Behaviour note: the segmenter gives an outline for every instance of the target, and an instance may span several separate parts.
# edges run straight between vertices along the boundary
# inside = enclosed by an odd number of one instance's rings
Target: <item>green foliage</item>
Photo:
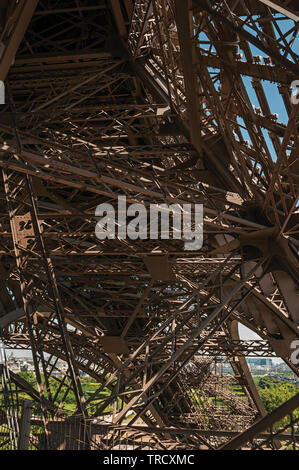
[[[257,388],[266,409],[268,413],[272,412],[284,403],[290,399],[298,393],[298,387],[292,383],[280,381],[280,380],[264,377],[256,380]],[[275,428],[278,429],[290,423],[290,417],[286,417],[278,423],[276,423]],[[299,408],[293,412],[293,419],[299,418]]]
[[[258,390],[264,404],[266,408],[269,413],[273,411],[291,398],[298,393],[298,388],[294,384],[264,377],[259,379],[258,386]]]
[[[36,388],[36,382],[35,375],[31,372],[19,372],[18,375],[23,379],[29,383],[32,387]]]
[[[262,377],[260,378],[255,378],[254,380],[262,400],[268,413],[270,413],[292,397],[298,392],[298,387],[291,383],[267,377]],[[60,381],[52,377],[49,380],[49,385],[52,397],[56,397],[55,401],[58,406],[61,401],[65,402],[63,407],[67,410],[72,411],[76,409],[76,401],[73,392],[70,392],[65,396],[66,387],[63,386],[59,391]],[[83,391],[87,399],[96,391],[100,384],[95,382],[91,377],[82,377],[81,380]],[[31,386],[37,389],[37,386],[35,376],[32,372],[19,372],[20,377],[27,381]],[[233,392],[241,397],[245,396],[240,386],[237,384],[232,387]],[[97,396],[97,401],[109,396],[110,392],[108,389],[105,389]],[[30,398],[24,392],[19,395],[20,399]],[[196,401],[200,399],[193,393],[192,399]],[[105,411],[110,413],[112,409],[110,405]],[[295,411],[295,416],[298,417],[299,413],[299,409]]]
[[[52,399],[55,398],[55,403],[57,406],[63,401],[63,409],[70,412],[76,410],[76,401],[74,393],[69,390],[66,394],[67,388],[65,385],[61,387],[60,380],[61,382],[61,377],[58,379],[50,376],[49,381],[49,388]],[[81,382],[83,391],[86,398],[87,399],[99,388],[100,384],[95,382],[93,378],[85,376],[87,377],[81,377]],[[19,372],[18,375],[23,379],[28,382],[31,386],[37,390],[37,384],[34,372]],[[103,399],[110,395],[110,391],[106,388],[96,397],[99,400]],[[19,400],[31,399],[25,392],[19,392]],[[33,407],[33,414],[38,414],[38,405]],[[108,406],[105,412],[112,412],[112,406]],[[44,385],[45,396],[47,397],[47,388],[45,382]],[[44,383],[44,378],[42,374],[42,380]],[[16,388],[12,385],[13,390]]]

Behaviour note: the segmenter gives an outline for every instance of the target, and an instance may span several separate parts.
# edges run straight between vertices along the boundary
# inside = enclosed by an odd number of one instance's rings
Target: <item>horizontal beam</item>
[[[36,64],[43,64],[62,63],[71,61],[85,60],[89,61],[92,59],[106,59],[112,57],[110,52],[106,49],[102,49],[97,51],[81,53],[57,54],[50,55],[50,54],[45,55],[23,56],[17,56],[11,71],[17,72],[19,66],[25,65]],[[80,64],[85,67],[87,64]],[[90,64],[93,65],[93,63]]]
[[[244,75],[281,84],[289,86],[293,78],[293,74],[289,73],[280,67],[273,65],[256,64],[239,60],[236,60],[234,64],[237,70],[240,75]],[[202,55],[197,47],[198,54],[200,54],[200,61],[205,65],[209,67],[221,68],[224,65],[231,66],[231,63],[225,62],[225,58],[211,55]]]
[[[39,10],[35,12],[35,16],[47,16],[52,14],[69,13],[74,13],[84,11],[91,11],[102,10],[106,9],[106,5],[95,5],[93,6],[81,6],[70,8],[66,8],[47,10]]]
[[[25,316],[25,313],[23,308],[18,308],[0,317],[0,329],[4,328],[10,324],[24,316]]]
[[[299,21],[299,16],[294,13],[289,9],[280,5],[269,0],[259,0],[260,2],[273,9],[280,13],[281,13],[289,18],[294,21],[297,22]]]

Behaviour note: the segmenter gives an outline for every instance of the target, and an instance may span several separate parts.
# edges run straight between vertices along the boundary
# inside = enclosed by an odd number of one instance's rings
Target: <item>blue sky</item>
[[[276,83],[272,83],[266,80],[262,80],[262,83],[271,112],[278,114],[278,121],[286,125],[288,121],[288,116],[281,96]],[[254,106],[259,107],[258,99],[252,86],[252,81],[251,77],[242,76],[247,92]],[[294,21],[287,19],[282,19],[278,21],[278,23],[280,29],[283,34],[288,33],[295,25]],[[272,142],[266,130],[264,130],[263,133],[273,159],[276,160],[276,157]],[[252,54],[255,56],[262,56],[262,59],[268,55],[253,45],[250,45]],[[295,54],[299,55],[299,37],[298,32],[293,43],[292,49]],[[286,41],[290,40],[292,32],[286,36]],[[290,55],[286,56],[289,60],[294,61]],[[277,13],[276,18],[282,18],[282,15],[278,14]],[[246,139],[250,140],[247,133],[245,131]],[[279,37],[279,32],[275,30],[277,37]],[[248,31],[253,32],[248,27]]]
[[[283,100],[279,92],[277,83],[273,83],[267,80],[261,80],[267,100],[272,114],[278,114],[278,121],[286,125],[288,121],[288,117]],[[275,15],[281,34],[287,34],[284,39],[288,42],[292,36],[293,32],[291,30],[295,27],[295,22],[282,16],[281,14]],[[252,85],[252,77],[246,76],[242,76],[243,81],[249,97],[252,103],[256,107],[260,107],[256,94]],[[272,157],[275,162],[276,160],[276,154],[271,140],[266,129],[263,129],[262,131]],[[262,58],[261,65],[265,61],[262,59],[268,55],[255,46],[250,44],[251,51],[253,56],[261,56]],[[201,48],[209,49],[209,42],[208,38],[204,33],[200,33]],[[293,43],[292,48],[293,53],[299,55],[299,36],[297,31],[297,35]],[[241,128],[241,130],[244,140],[248,140],[251,144],[250,138],[247,131]],[[245,26],[245,29],[252,34],[257,34],[249,26]],[[294,58],[289,54],[285,57],[294,62]],[[238,122],[241,126],[245,124],[239,116]],[[278,39],[280,33],[274,28],[275,33]],[[214,47],[211,47],[210,52],[214,53],[216,52]],[[209,68],[210,72],[218,72],[215,69]],[[243,53],[241,49],[238,52]],[[284,52],[282,48],[281,52]]]

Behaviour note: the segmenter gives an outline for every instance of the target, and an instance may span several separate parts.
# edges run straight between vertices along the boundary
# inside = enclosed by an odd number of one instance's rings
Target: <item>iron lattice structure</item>
[[[5,81],[6,104],[1,106],[0,121],[1,212],[0,247],[0,324],[6,348],[31,348],[38,388],[11,374],[16,390],[23,390],[37,402],[48,448],[56,420],[80,421],[78,443],[90,446],[90,419],[102,419],[109,409],[112,423],[99,448],[114,448],[115,437],[122,433],[128,441],[138,431],[150,448],[216,448],[231,440],[236,433],[249,428],[251,438],[261,432],[261,425],[254,434],[254,421],[268,418],[246,363],[246,356],[281,357],[295,373],[299,373],[291,359],[291,344],[298,336],[298,130],[298,105],[291,95],[290,84],[298,79],[298,6],[296,1],[232,0],[210,2],[206,0],[22,0],[1,2],[1,38],[0,79]],[[129,203],[139,203],[148,208],[151,203],[204,204],[204,238],[202,250],[185,252],[182,239],[133,240],[119,238],[100,241],[95,236],[95,207],[102,203],[115,203],[119,195],[126,196]],[[234,373],[228,380],[212,368],[215,358],[228,358]],[[99,382],[95,393],[86,397],[80,383],[80,370]],[[240,340],[238,324],[242,324],[260,336],[260,341]],[[74,394],[77,406],[74,416],[63,417],[67,395]],[[231,382],[239,384],[247,397],[241,402],[231,393]],[[64,399],[52,395],[49,378],[56,377]],[[64,375],[57,374],[57,359],[65,361],[69,367]],[[280,438],[271,434],[264,441],[279,447]],[[298,405],[298,396],[283,413],[291,413]],[[223,408],[212,405],[216,396],[226,404]],[[262,430],[271,427],[276,416]]]

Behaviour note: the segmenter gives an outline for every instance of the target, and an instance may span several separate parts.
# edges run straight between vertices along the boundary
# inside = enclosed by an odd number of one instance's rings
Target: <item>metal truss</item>
[[[2,172],[0,197],[0,324],[6,348],[31,349],[37,382],[36,389],[12,372],[11,378],[17,390],[25,391],[36,404],[45,439],[34,441],[37,448],[58,448],[62,441],[52,435],[63,435],[65,423],[73,422],[75,444],[70,442],[69,447],[114,449],[128,439],[133,448],[217,448],[249,428],[255,436],[269,437],[268,426],[255,428],[254,421],[268,418],[246,362],[246,357],[281,357],[296,374],[298,370],[291,360],[292,342],[298,338],[298,105],[292,98],[290,87],[299,77],[296,37],[298,33],[298,6],[292,1],[283,7],[275,1],[140,0],[78,1],[43,0],[9,3],[0,15],[3,52],[0,61],[0,79],[5,79],[6,103],[0,109],[0,165]],[[117,238],[100,241],[95,237],[95,208],[102,203],[116,204],[119,195],[148,209],[152,203],[204,205],[204,237],[202,250],[186,252],[182,239],[133,240]],[[227,382],[212,365],[223,358],[231,363],[233,374]],[[80,370],[98,382],[93,394],[86,396],[81,385]],[[238,328],[240,323],[259,335],[260,340],[240,340]],[[240,385],[244,393],[243,408],[232,392],[232,383]],[[65,405],[69,396],[75,396],[76,408],[70,417]],[[53,397],[49,383],[53,377],[59,386]],[[210,402],[216,397],[227,405],[221,409]],[[271,435],[271,443],[280,448],[280,437]],[[67,362],[67,372],[59,370],[58,360]],[[112,421],[109,425],[103,421],[108,412]],[[281,433],[288,436],[288,426]]]

